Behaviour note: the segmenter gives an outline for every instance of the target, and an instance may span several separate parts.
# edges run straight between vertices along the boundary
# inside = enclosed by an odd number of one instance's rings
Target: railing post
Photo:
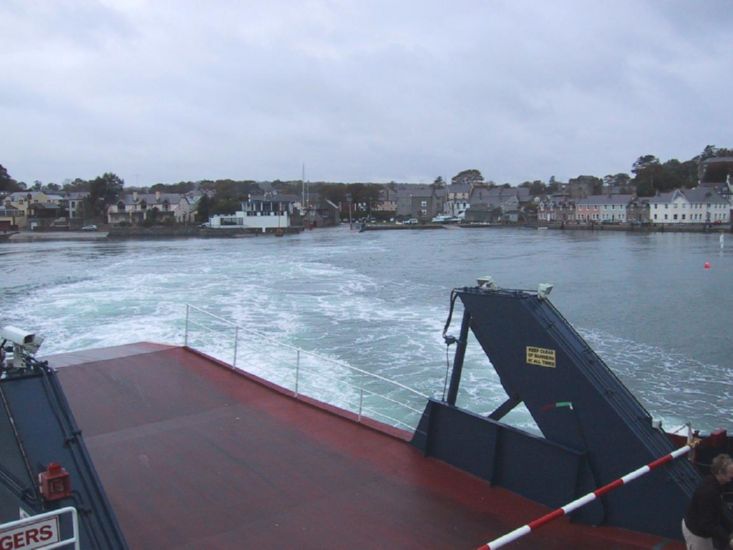
[[[80,539],[77,510],[74,508],[72,508],[72,522],[74,534],[74,550],[80,550]]]
[[[295,394],[296,398],[298,396],[299,386],[299,374],[300,354],[300,350],[296,350],[296,363],[295,384]]]
[[[239,327],[235,325],[235,330],[234,351],[234,356],[232,365],[236,368],[237,355],[238,339],[238,335]]]
[[[184,347],[188,347],[188,333],[189,317],[189,313],[190,305],[186,303],[186,311],[185,324],[184,343]]]

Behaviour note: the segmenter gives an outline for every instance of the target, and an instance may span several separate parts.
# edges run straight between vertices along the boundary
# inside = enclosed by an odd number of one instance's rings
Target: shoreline
[[[108,232],[104,231],[91,232],[73,231],[42,232],[23,231],[12,234],[6,242],[22,242],[45,241],[87,241],[106,240],[108,236]]]
[[[692,226],[658,225],[650,226],[637,226],[602,224],[588,225],[574,224],[560,225],[556,224],[538,225],[506,224],[477,224],[453,224],[449,225],[437,224],[370,224],[360,229],[354,227],[354,231],[411,230],[446,229],[483,229],[522,228],[536,230],[575,231],[649,233],[732,233],[733,227],[729,224],[706,226],[700,225]],[[22,231],[14,233],[0,243],[51,241],[93,241],[166,239],[173,238],[225,238],[265,236],[272,236],[273,232],[230,230],[193,230],[189,229],[184,231],[157,231],[149,229],[120,231],[120,230],[90,232],[78,231],[46,231],[42,232]],[[292,234],[302,232],[302,227],[291,227],[284,234]]]

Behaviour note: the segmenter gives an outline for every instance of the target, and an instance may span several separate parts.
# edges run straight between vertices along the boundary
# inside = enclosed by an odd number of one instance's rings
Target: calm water
[[[441,336],[451,288],[474,284],[477,276],[491,274],[501,287],[536,288],[538,282],[554,282],[552,301],[654,415],[670,427],[689,420],[702,430],[722,425],[733,429],[733,340],[729,337],[733,295],[733,235],[721,249],[718,235],[563,232],[522,229],[452,229],[431,231],[389,231],[358,233],[343,227],[281,238],[205,239],[157,241],[0,243],[1,323],[18,325],[46,336],[42,354],[145,340],[182,344],[186,302],[233,321],[245,329],[239,345],[238,365],[267,371],[271,366],[254,351],[259,338],[246,332],[255,329],[286,342],[382,375],[430,395],[442,394],[446,370],[446,352]],[[489,412],[504,400],[504,391],[475,341],[469,347],[459,404],[479,412]],[[214,354],[231,359],[231,331],[207,338]],[[339,387],[342,375],[329,372],[318,384]],[[529,427],[529,418],[521,409],[512,416],[512,422]],[[459,312],[451,332],[458,334]]]

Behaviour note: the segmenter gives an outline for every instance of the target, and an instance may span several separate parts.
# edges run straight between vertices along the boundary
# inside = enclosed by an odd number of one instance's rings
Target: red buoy
[[[705,270],[709,270],[711,267],[711,266],[710,262],[706,261],[704,264],[704,268]]]

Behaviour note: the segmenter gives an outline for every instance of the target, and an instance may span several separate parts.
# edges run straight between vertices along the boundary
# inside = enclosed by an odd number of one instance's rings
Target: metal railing
[[[43,549],[48,550],[73,545],[75,550],[79,550],[80,545],[78,519],[77,510],[73,507],[66,507],[21,519],[0,525],[0,533],[5,541],[5,535],[10,535],[7,541],[18,538],[21,544],[7,546],[3,544],[2,548],[20,548],[21,545],[39,549],[39,538],[44,537],[45,544],[41,544]],[[61,529],[59,523],[60,516],[67,513],[71,515],[71,536],[61,540]],[[24,527],[33,527],[41,525],[41,529],[36,529],[32,534],[24,531]]]
[[[345,363],[280,341],[260,331],[240,327],[235,323],[187,303],[186,308],[184,346],[206,353],[235,367],[265,379],[293,392],[294,396],[303,395],[355,413],[359,422],[365,416],[402,429],[414,430],[423,412],[424,407],[429,396],[400,383]],[[246,367],[239,366],[246,362]]]

